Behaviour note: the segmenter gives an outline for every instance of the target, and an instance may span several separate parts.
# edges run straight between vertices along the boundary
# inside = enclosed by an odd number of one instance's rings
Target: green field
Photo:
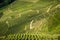
[[[0,5],[0,40],[60,40],[60,1],[58,0],[15,0],[13,1],[9,0],[11,1],[5,0],[4,1],[3,3],[1,0]]]

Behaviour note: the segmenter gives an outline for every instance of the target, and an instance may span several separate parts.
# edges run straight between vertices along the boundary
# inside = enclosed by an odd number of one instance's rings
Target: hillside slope
[[[49,34],[52,35],[53,34],[53,35],[56,34],[57,35],[60,34],[60,4],[59,1],[56,0],[16,0],[15,1],[9,4],[7,3],[5,6],[2,7],[2,8],[0,8],[0,36],[8,36],[12,34],[13,35],[13,34],[16,34],[17,35],[19,33],[19,34],[26,34],[27,33],[27,34],[42,34],[42,35],[44,34],[46,35]],[[6,0],[8,2],[8,1]],[[8,5],[7,4],[8,4]],[[1,5],[0,6],[1,6]],[[43,34],[42,33],[43,33]],[[2,40],[3,40],[3,39]]]

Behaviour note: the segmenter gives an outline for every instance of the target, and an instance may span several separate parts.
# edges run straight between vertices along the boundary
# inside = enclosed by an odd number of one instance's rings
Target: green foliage
[[[42,39],[43,38],[45,40],[49,40],[48,37],[48,36],[51,37],[49,36],[50,34],[52,38],[49,39],[53,40],[51,39],[56,40],[52,37],[55,37],[52,35],[54,35],[59,38],[56,39],[59,39],[60,29],[60,4],[59,0],[18,0],[14,1],[14,0],[12,2],[9,0],[4,0],[4,2],[1,2],[0,5],[0,39],[3,40],[18,40],[22,39],[22,40],[26,39],[27,40],[31,39],[35,39],[39,40],[40,37]],[[1,5],[5,4],[6,1],[6,5],[4,6]],[[30,35],[33,34],[35,35]],[[47,35],[48,33],[49,35]],[[42,34],[42,37],[41,36]]]

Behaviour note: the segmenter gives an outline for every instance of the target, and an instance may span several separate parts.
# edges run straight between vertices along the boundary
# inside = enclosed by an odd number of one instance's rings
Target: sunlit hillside
[[[58,0],[1,0],[0,3],[0,40],[60,40],[60,1]]]

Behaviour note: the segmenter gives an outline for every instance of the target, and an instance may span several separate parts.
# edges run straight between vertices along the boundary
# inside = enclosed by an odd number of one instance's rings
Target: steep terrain
[[[55,37],[54,36],[58,37],[57,39],[59,40],[60,36],[59,37],[60,32],[60,2],[59,4],[60,1],[58,0],[15,0],[13,1],[9,0],[11,1],[6,0],[5,1],[1,1],[0,4],[0,39],[3,40],[11,40],[9,39],[14,40],[15,40],[15,37],[14,39],[13,36],[16,36],[16,38],[17,36],[16,40],[20,40],[19,39],[22,34],[24,36],[22,36],[24,39],[21,38],[23,40],[25,39],[27,40],[31,37],[28,37],[32,35],[33,37],[34,35],[37,36],[41,37],[39,36],[46,37],[44,36],[49,37],[47,36],[51,37]],[[36,37],[37,39],[37,40],[40,38]],[[45,39],[45,38],[43,39],[48,40],[50,39]],[[33,38],[29,39],[31,40],[32,39],[33,40]],[[19,36],[19,38],[17,37],[18,36]],[[28,39],[25,38],[27,37]],[[6,1],[6,3],[4,2]],[[42,40],[42,38],[40,39]],[[53,40],[55,40],[54,38]],[[12,38],[9,38],[10,37]]]

